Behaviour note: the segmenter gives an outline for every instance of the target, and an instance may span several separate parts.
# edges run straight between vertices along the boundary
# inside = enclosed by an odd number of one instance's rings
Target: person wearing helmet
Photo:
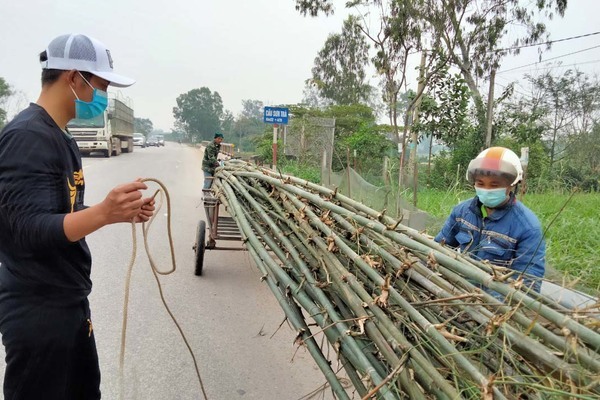
[[[154,203],[152,198],[141,198],[146,185],[138,180],[118,186],[110,191],[102,202],[89,207],[84,205],[85,178],[78,146],[66,127],[72,118],[90,119],[103,113],[107,105],[106,89],[110,85],[125,87],[135,82],[113,72],[113,63],[109,50],[100,42],[86,35],[69,34],[56,37],[40,55],[42,88],[38,100],[20,113],[0,132],[0,331],[6,355],[6,364],[3,390],[5,399],[51,399],[55,400],[100,399],[100,372],[88,297],[92,288],[91,273],[92,259],[85,237],[106,225],[121,222],[146,222],[153,215]]]
[[[482,152],[470,162],[466,175],[467,180],[474,186],[476,196],[472,199],[462,202],[454,208],[439,234],[435,237],[435,241],[457,248],[461,253],[466,253],[479,260],[486,260],[495,265],[509,268],[523,273],[524,286],[533,288],[536,292],[540,291],[542,278],[545,272],[545,244],[540,222],[533,212],[515,198],[515,189],[524,174],[519,157],[511,150],[501,147],[491,147]]]

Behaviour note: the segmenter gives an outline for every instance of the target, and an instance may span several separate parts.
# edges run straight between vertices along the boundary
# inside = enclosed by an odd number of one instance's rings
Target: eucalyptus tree
[[[148,136],[154,129],[153,123],[150,119],[146,118],[135,117],[134,122],[134,131],[137,132],[144,134],[146,136]]]
[[[533,2],[523,2],[519,0],[371,0],[357,0],[346,2],[346,8],[365,4],[387,10],[381,24],[384,32],[394,33],[393,39],[407,40],[407,32],[418,33],[422,38],[425,30],[432,43],[430,48],[445,54],[451,64],[457,67],[465,80],[475,107],[477,120],[481,134],[478,139],[483,145],[484,133],[488,118],[488,112],[480,83],[482,79],[487,79],[500,67],[503,57],[509,54],[519,54],[520,48],[541,42],[540,51],[549,46],[549,34],[545,22],[556,15],[563,16],[567,6],[567,0],[537,0]],[[334,12],[333,0],[296,0],[296,8],[304,15],[314,16],[323,13],[328,15]],[[412,29],[407,26],[402,24],[414,24]],[[508,40],[509,32],[512,39],[512,43]],[[395,25],[385,23],[393,20]],[[413,27],[419,26],[420,31]],[[395,20],[395,15],[400,17]]]
[[[178,130],[185,132],[188,138],[198,140],[211,140],[215,132],[221,130],[221,123],[224,111],[222,99],[218,92],[212,92],[208,87],[203,87],[198,89],[193,89],[185,93],[178,96],[176,100],[177,106],[173,108],[173,113],[175,120],[175,125]]]
[[[509,54],[518,54],[522,46],[530,46],[543,41],[548,47],[549,33],[544,21],[554,18],[555,13],[563,17],[567,4],[567,0],[538,0],[534,2],[524,2],[517,0],[426,0],[423,17],[429,21],[434,36],[440,39],[450,63],[458,68],[469,88],[471,97],[474,103],[480,134],[478,139],[483,146],[484,132],[490,116],[481,91],[480,80],[494,76],[495,72],[501,65],[502,59]],[[513,39],[512,43],[507,42],[509,34]],[[488,102],[493,102],[493,96],[488,96]]]
[[[592,132],[594,124],[598,120],[600,108],[600,84],[597,78],[591,78],[583,72],[570,69],[559,75],[552,72],[547,72],[538,76],[526,76],[532,88],[532,95],[526,99],[527,108],[533,110],[536,105],[544,111],[538,118],[542,125],[543,129],[541,137],[548,146],[549,167],[567,156],[572,163],[583,156],[573,149],[574,144],[587,142],[586,138]],[[579,151],[583,148],[577,145]]]
[[[330,35],[315,59],[310,82],[316,87],[321,97],[332,100],[335,104],[346,105],[365,102],[369,99],[372,89],[367,80],[365,69],[369,62],[369,47],[365,38],[362,33],[357,17],[351,15],[344,21],[342,32]]]

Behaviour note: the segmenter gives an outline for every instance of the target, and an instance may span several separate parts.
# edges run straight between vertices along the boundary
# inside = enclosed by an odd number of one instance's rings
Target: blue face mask
[[[104,112],[108,105],[107,93],[101,90],[94,88],[82,75],[82,77],[86,82],[93,90],[93,96],[91,101],[87,102],[80,100],[75,92],[71,86],[71,89],[76,97],[75,104],[76,108],[75,109],[76,113],[75,118],[78,119],[90,119],[94,118],[98,116]]]
[[[483,205],[490,208],[494,208],[500,205],[507,199],[506,188],[490,189],[486,189],[475,187],[476,194]]]

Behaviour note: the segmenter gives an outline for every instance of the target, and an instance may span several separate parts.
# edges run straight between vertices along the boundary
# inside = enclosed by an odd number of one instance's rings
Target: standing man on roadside
[[[220,147],[224,137],[222,133],[215,133],[213,142],[212,142],[205,148],[202,166],[204,174],[204,184],[203,189],[209,190],[211,187],[216,168],[219,166],[218,156],[220,151]]]
[[[100,372],[88,300],[91,289],[91,255],[84,237],[106,225],[121,222],[146,222],[155,211],[152,198],[141,198],[146,185],[138,180],[115,187],[102,202],[90,207],[84,206],[85,183],[80,155],[75,141],[65,127],[72,118],[92,118],[103,113],[107,105],[107,86],[128,87],[135,81],[115,74],[109,50],[99,41],[84,35],[71,34],[56,37],[40,55],[42,89],[38,100],[15,117],[0,133],[0,331],[6,352],[6,366],[4,382],[4,398],[8,400],[43,399],[100,399]]]

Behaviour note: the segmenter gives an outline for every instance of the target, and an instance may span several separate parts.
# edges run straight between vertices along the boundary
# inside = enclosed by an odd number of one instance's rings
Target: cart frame
[[[246,251],[244,247],[221,246],[217,246],[217,240],[222,241],[244,241],[236,222],[232,217],[219,215],[221,202],[219,198],[215,197],[210,189],[202,189],[204,197],[202,199],[207,219],[208,221],[200,220],[198,226],[196,241],[193,247],[195,254],[195,275],[200,276],[202,275],[204,260],[204,254],[206,250],[221,250]],[[208,238],[206,238],[206,232],[208,229]]]

